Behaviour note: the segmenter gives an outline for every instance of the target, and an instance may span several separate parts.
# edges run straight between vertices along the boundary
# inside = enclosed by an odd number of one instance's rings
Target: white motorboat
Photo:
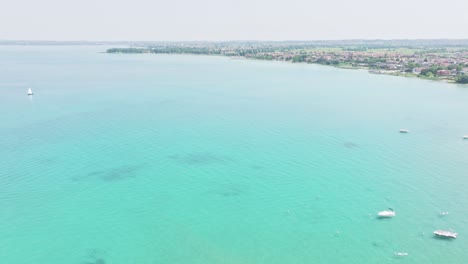
[[[464,139],[468,139],[468,135],[464,135],[463,138]]]
[[[384,210],[386,211],[382,211],[377,214],[378,217],[383,218],[390,218],[396,216],[396,212],[395,212],[392,210]]]
[[[457,238],[458,234],[453,232],[441,230],[435,230],[437,231],[432,232],[436,235],[441,237],[450,238]]]
[[[33,95],[32,89],[30,88],[28,88],[27,96],[28,95]]]
[[[402,133],[409,133],[409,130],[405,129],[400,129],[399,132]]]

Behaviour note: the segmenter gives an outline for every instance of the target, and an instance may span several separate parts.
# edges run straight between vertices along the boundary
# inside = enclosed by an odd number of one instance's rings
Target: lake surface
[[[130,264],[215,264],[390,263],[463,263],[468,261],[468,140],[461,139],[468,131],[468,87],[425,80],[369,74],[365,71],[338,69],[324,66],[243,60],[205,56],[104,54],[106,46],[0,46],[0,262],[7,264]],[[452,230],[460,234],[456,240],[437,239],[431,233],[437,229]],[[379,220],[375,214],[390,207],[397,212],[396,218]],[[36,93],[32,98],[26,95],[28,86]],[[398,134],[400,128],[410,129],[410,134]],[[397,257],[394,252],[406,252],[409,256]]]

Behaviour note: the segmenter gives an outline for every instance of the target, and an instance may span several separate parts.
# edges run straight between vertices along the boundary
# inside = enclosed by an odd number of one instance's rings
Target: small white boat
[[[441,230],[435,230],[437,231],[432,232],[436,235],[441,237],[450,238],[457,238],[458,234],[453,232]]]
[[[394,255],[399,256],[406,256],[409,254],[405,252],[395,252]]]
[[[27,96],[28,95],[33,95],[32,89],[30,88],[28,88]]]
[[[384,210],[386,211],[382,211],[377,214],[378,217],[383,218],[390,218],[396,216],[396,212],[395,212],[392,210]]]
[[[400,129],[399,132],[402,133],[409,133],[409,130],[405,129]]]
[[[468,135],[464,135],[463,138],[464,139],[468,139]]]

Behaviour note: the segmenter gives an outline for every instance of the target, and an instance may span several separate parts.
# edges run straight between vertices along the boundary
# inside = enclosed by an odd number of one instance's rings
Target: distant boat
[[[399,132],[402,133],[409,133],[409,130],[404,129],[400,129]]]
[[[28,95],[33,95],[32,89],[30,88],[28,88],[27,96]]]
[[[382,211],[377,214],[378,217],[383,218],[390,218],[396,216],[396,211],[395,213],[392,209],[388,210]]]
[[[450,238],[457,238],[458,234],[453,232],[441,230],[435,230],[437,231],[432,232],[436,235],[441,237]]]
[[[464,139],[468,139],[468,135],[464,135],[463,138]]]

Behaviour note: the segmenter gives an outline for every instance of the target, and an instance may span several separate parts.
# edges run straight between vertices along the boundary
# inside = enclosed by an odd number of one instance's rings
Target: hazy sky
[[[398,38],[468,38],[468,0],[320,0],[173,0],[134,0],[130,1],[112,0],[5,0],[0,6],[0,39],[61,40],[303,40],[363,38],[368,39],[381,38],[385,39]]]

